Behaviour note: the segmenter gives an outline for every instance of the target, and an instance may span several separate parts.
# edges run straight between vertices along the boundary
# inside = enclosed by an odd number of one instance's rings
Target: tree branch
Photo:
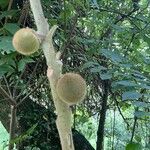
[[[4,75],[4,80],[8,91],[11,98],[12,97],[13,97],[11,93],[10,88],[8,84],[8,82],[5,76]]]
[[[126,119],[123,114],[120,107],[119,108],[119,103],[116,98],[115,94],[111,91],[112,97],[113,98],[115,102],[117,107],[120,114],[127,126],[127,128],[130,126],[128,122],[127,123]]]
[[[57,118],[56,123],[60,138],[62,149],[63,150],[74,150],[73,138],[72,137],[71,125],[72,121],[71,120],[71,111],[69,105],[60,100],[58,96],[57,95],[55,87],[57,82],[57,81],[61,75],[62,69],[62,65],[61,61],[57,59],[57,54],[56,56],[55,50],[53,46],[52,39],[54,33],[57,28],[57,26],[53,26],[49,32],[49,26],[46,19],[45,19],[41,5],[41,4],[40,0],[30,0],[30,3],[31,7],[35,20],[37,27],[37,32],[38,34],[43,36],[42,47],[44,54],[45,55],[48,67],[47,76],[49,80],[51,89],[51,91],[56,109],[57,114]]]
[[[30,0],[30,4],[33,14],[37,28],[38,31],[37,31],[39,35],[47,36],[45,35],[48,33],[49,29],[49,24],[48,24],[46,19],[45,19],[41,4],[41,1],[39,0]]]
[[[114,24],[116,24],[121,21],[122,21],[126,18],[130,16],[132,16],[130,15],[137,11],[137,9],[134,9],[129,12],[127,13],[129,14],[124,14],[120,15],[120,13],[116,18],[114,22]],[[106,31],[101,35],[100,40],[101,40],[105,39],[103,38],[106,37],[106,34],[107,36],[109,32],[110,34],[111,28],[112,27],[108,27]]]
[[[16,105],[16,101],[10,96],[8,94],[0,85],[0,92],[5,98],[6,96],[6,101],[11,105]]]
[[[130,142],[132,142],[134,137],[135,129],[137,121],[137,117],[135,115],[134,120],[134,122],[132,132],[131,138]]]
[[[13,0],[10,0],[9,3],[7,11],[9,11],[10,10],[12,6]],[[7,23],[8,17],[6,17],[5,20],[5,25]]]
[[[15,137],[16,121],[16,107],[15,106],[11,106],[11,115],[10,128],[9,132],[10,136],[9,141],[9,146],[8,150],[13,150],[14,146],[14,143],[12,141]]]

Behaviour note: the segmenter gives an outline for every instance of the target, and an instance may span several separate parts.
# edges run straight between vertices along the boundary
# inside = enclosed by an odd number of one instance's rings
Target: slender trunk
[[[10,132],[9,130],[10,135],[9,144],[9,150],[13,150],[14,146],[14,142],[13,144],[12,141],[15,137],[16,121],[16,107],[15,106],[11,106],[11,114],[10,127]]]
[[[98,128],[97,135],[96,150],[103,150],[104,133],[105,118],[106,116],[107,106],[108,94],[109,90],[108,92],[109,86],[108,88],[109,84],[108,86],[108,81],[104,81],[104,91],[102,99],[102,107],[100,113],[99,125]]]

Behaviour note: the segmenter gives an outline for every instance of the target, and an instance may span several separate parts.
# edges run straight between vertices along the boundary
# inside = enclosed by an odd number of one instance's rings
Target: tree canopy
[[[90,150],[94,149],[99,150],[131,150],[146,150],[150,149],[150,141],[149,137],[150,133],[150,76],[150,0],[63,0],[41,0],[44,14],[47,19],[50,26],[58,25],[58,28],[54,36],[53,41],[56,50],[61,52],[61,60],[63,64],[63,73],[70,72],[78,73],[86,80],[87,86],[87,94],[85,100],[77,105],[71,106],[73,119],[73,130],[74,140],[84,145],[88,145],[86,150]],[[42,150],[51,149],[60,149],[58,140],[59,139],[55,123],[56,117],[54,113],[55,109],[46,75],[47,66],[42,49],[30,56],[24,56],[16,52],[12,44],[13,35],[21,28],[29,27],[36,30],[34,18],[30,8],[30,4],[28,0],[1,0],[0,3],[0,120],[9,133],[10,115],[10,105],[11,99],[18,103],[17,118],[18,125],[14,142],[18,145],[18,149],[27,149],[38,148]]]

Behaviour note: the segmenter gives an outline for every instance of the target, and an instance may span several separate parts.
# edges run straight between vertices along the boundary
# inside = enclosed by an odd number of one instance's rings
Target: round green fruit
[[[75,104],[81,101],[85,98],[86,92],[86,83],[84,79],[78,74],[72,73],[67,73],[63,75],[58,81],[56,87],[56,91],[60,99],[66,103],[70,104],[72,104],[70,105]]]
[[[13,45],[16,50],[17,51],[22,54],[25,55],[30,55],[37,51],[38,51],[40,44],[39,40],[35,33],[35,31],[29,28],[24,28],[19,30],[18,30],[15,34],[13,38]]]

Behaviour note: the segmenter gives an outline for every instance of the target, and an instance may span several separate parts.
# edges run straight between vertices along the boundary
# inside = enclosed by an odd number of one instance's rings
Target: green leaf
[[[101,51],[100,51],[105,57],[110,59],[114,62],[119,63],[117,62],[121,62],[125,60],[124,57],[122,57],[119,53],[119,52],[105,49],[101,49]]]
[[[99,64],[95,62],[90,61],[86,63],[85,63],[82,68],[85,69],[96,66],[100,65]]]
[[[10,66],[6,64],[2,65],[0,65],[0,77],[4,75],[4,74],[9,72],[10,73],[14,72],[14,69]]]
[[[15,53],[9,53],[11,54],[4,55],[3,54],[1,58],[0,56],[0,65],[2,65],[6,64],[10,66],[16,67],[15,58],[16,57]]]
[[[140,87],[144,89],[150,90],[150,86],[149,86],[145,84],[140,84]]]
[[[35,61],[34,60],[30,58],[26,57],[22,59],[18,62],[18,71],[20,71],[24,70],[25,67],[27,63],[31,63]]]
[[[141,142],[141,137],[137,135],[134,136],[136,137],[134,137],[137,142]]]
[[[142,148],[140,144],[139,143],[135,143],[133,142],[126,145],[126,150],[142,150]]]
[[[18,71],[20,71],[24,70],[25,66],[26,66],[26,62],[25,62],[22,60],[21,59],[18,63]]]
[[[36,124],[35,124],[30,128],[23,134],[16,138],[12,140],[11,141],[12,145],[14,143],[18,143],[23,141],[29,137],[34,131],[38,124],[37,122]]]
[[[150,143],[147,143],[145,147],[147,149],[145,150],[149,150],[150,148]]]
[[[133,87],[137,86],[137,84],[129,80],[123,80],[121,81],[115,82],[113,83],[114,87],[116,85],[121,85],[129,87],[130,87],[134,86]]]
[[[144,94],[143,93],[144,97],[149,98],[150,96],[150,94]]]
[[[136,70],[133,74],[134,77],[138,78],[144,80],[142,79],[146,79],[148,78],[144,76],[144,75],[137,71]]]
[[[8,11],[3,11],[1,15],[0,16],[0,20],[4,18],[5,17],[10,17],[15,15],[18,11],[16,10],[10,10]]]
[[[125,68],[129,68],[133,67],[133,65],[128,63],[123,63],[125,64],[120,64],[121,67]]]
[[[13,51],[15,51],[15,50],[12,44],[12,37],[10,36],[2,36],[4,37],[0,37],[0,50],[2,50],[8,53],[9,53]]]
[[[132,102],[134,106],[138,107],[149,108],[150,107],[150,103],[143,102],[137,101],[133,101],[135,102]]]
[[[122,100],[131,100],[138,99],[142,97],[142,94],[139,93],[135,91],[126,91],[128,92],[124,92],[122,95]]]
[[[143,35],[143,39],[148,45],[150,48],[150,37],[146,36],[148,35]]]
[[[100,70],[104,70],[108,69],[104,67],[99,65],[99,66],[91,68],[91,70],[90,68],[91,72],[96,73],[102,71]]]
[[[102,73],[104,74],[100,74],[101,79],[103,80],[107,80],[112,78],[112,74],[108,73]]]
[[[9,32],[13,35],[17,32],[15,31],[17,31],[21,28],[16,24],[12,23],[8,23],[6,24],[5,24],[3,28]]]
[[[134,115],[138,118],[146,117],[150,117],[150,112],[137,111],[135,111]]]
[[[124,32],[125,30],[125,28],[115,24],[110,25],[112,26],[115,31],[116,29],[116,32]]]

